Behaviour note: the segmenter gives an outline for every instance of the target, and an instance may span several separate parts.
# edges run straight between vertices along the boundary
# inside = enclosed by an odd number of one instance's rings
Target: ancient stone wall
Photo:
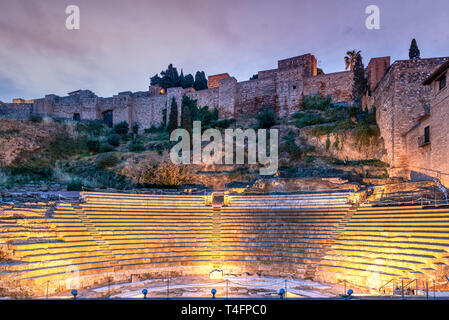
[[[406,151],[409,157],[409,166],[411,178],[428,177],[437,178],[444,186],[449,187],[449,148],[447,148],[449,115],[449,87],[440,90],[438,81],[434,81],[429,88],[433,97],[431,103],[430,113],[419,121],[406,135]],[[424,143],[424,131],[427,126],[430,128],[430,143]]]
[[[223,73],[221,74],[213,75],[208,77],[208,88],[210,89],[219,87],[219,83],[221,79],[229,78],[230,77],[228,73]]]
[[[237,80],[233,77],[220,80],[219,95],[219,116],[223,118],[230,117],[234,117],[234,110],[236,99],[236,94]]]
[[[276,92],[276,108],[277,112],[280,117],[284,117],[295,112],[299,110],[302,100],[304,84],[302,74],[304,69],[300,68],[289,69],[279,70],[276,74],[275,80]]]
[[[386,72],[390,66],[390,57],[388,56],[389,57],[384,57],[372,58],[369,63],[367,68],[367,72],[369,89],[371,91],[373,91]]]
[[[278,61],[278,69],[281,70],[287,69],[298,68],[302,69],[302,77],[311,77],[317,75],[317,63],[316,59],[313,55],[309,54],[299,56],[281,60]]]
[[[319,75],[314,77],[304,78],[304,96],[313,95],[320,95],[324,97],[331,96],[333,101],[339,103],[345,103],[350,104],[352,103],[353,73],[352,71],[347,71],[341,72]]]
[[[9,103],[7,104],[0,104],[0,117],[3,118],[10,119],[15,118],[20,119],[24,119],[28,118],[31,114],[32,113],[33,105],[28,103]]]
[[[370,100],[370,107],[376,107],[378,124],[380,128],[381,135],[384,139],[389,161],[391,168],[390,174],[401,176],[408,176],[408,165],[414,161],[413,156],[407,152],[405,136],[430,109],[431,92],[429,88],[423,85],[423,81],[428,77],[433,70],[446,60],[446,58],[432,58],[428,59],[409,60],[397,61],[392,65],[387,74],[383,78],[378,85]]]
[[[238,118],[244,115],[255,115],[264,110],[268,110],[270,109],[276,112],[275,108],[276,102],[275,98],[276,94],[274,83],[274,78],[265,78],[261,79],[251,80],[238,83],[236,87],[236,97],[234,117]]]
[[[213,87],[215,88],[196,91],[195,91],[187,93],[187,96],[192,99],[197,100],[198,107],[202,107],[207,106],[211,109],[215,108],[219,109],[219,88],[217,87]]]

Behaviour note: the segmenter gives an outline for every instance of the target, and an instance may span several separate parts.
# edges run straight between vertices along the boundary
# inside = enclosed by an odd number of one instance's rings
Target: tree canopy
[[[410,46],[409,53],[409,58],[412,59],[420,59],[420,51],[417,44],[416,39],[413,39]]]
[[[184,75],[182,69],[180,74],[178,73],[177,68],[170,64],[169,64],[167,69],[160,72],[160,74],[157,74],[150,78],[150,85],[158,85],[165,89],[174,87],[191,88],[198,90],[206,89],[208,87],[207,83],[207,79],[204,71],[197,71],[194,78],[192,74]]]
[[[363,97],[368,89],[368,84],[367,79],[365,73],[365,69],[360,52],[359,50],[355,58],[355,62],[353,71],[354,75],[353,94],[353,98],[355,106],[361,106]]]

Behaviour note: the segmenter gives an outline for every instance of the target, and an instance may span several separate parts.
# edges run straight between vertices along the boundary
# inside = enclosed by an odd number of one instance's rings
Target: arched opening
[[[112,128],[113,126],[113,112],[112,110],[108,110],[108,111],[103,112],[103,121],[108,127]]]
[[[78,122],[82,119],[80,119],[80,114],[78,113],[74,113],[73,116],[73,120]]]

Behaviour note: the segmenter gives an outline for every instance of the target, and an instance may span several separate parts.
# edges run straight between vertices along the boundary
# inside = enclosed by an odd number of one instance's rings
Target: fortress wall
[[[421,120],[406,136],[406,151],[410,158],[410,162],[409,166],[411,173],[413,179],[420,176],[437,178],[444,186],[449,187],[449,148],[446,147],[448,138],[447,125],[449,122],[449,86],[440,91],[438,87],[438,82],[433,82],[431,88],[433,97],[431,104],[430,115]],[[424,128],[430,126],[430,144],[423,146],[419,146],[418,138],[424,136]]]
[[[276,105],[275,109],[280,117],[284,117],[295,112],[299,110],[302,99],[304,87],[303,76],[302,77],[303,69],[301,68],[292,68],[294,69],[279,70],[276,74],[275,80],[276,100]]]
[[[375,107],[376,109],[376,120],[380,130],[380,134],[383,139],[385,148],[387,149],[386,160],[389,164],[394,166],[393,159],[394,150],[393,139],[393,123],[394,105],[393,101],[394,97],[394,85],[395,81],[393,72],[388,72],[379,83],[377,88],[373,95],[369,99],[370,108]]]
[[[251,80],[238,83],[236,87],[235,117],[239,117],[243,115],[257,114],[264,110],[270,109],[276,112],[275,108],[276,102],[275,95],[276,97],[274,78],[265,78],[261,79]]]
[[[135,120],[139,125],[141,130],[149,128],[153,125],[157,126],[161,124],[163,120],[163,110],[166,109],[167,99],[166,95],[158,95],[160,96],[143,97],[139,97],[135,99],[134,106],[134,112]]]
[[[278,69],[270,69],[272,70],[268,70],[260,71],[258,73],[258,80],[266,78],[275,77],[276,73]]]
[[[33,104],[25,103],[10,103],[6,104],[0,104],[0,118],[6,118],[10,119],[13,118],[22,119],[26,119],[31,115],[33,108]]]
[[[304,81],[304,96],[313,95],[320,95],[324,97],[331,96],[334,102],[351,104],[352,102],[353,75],[353,71],[344,71],[346,72],[341,72],[319,75],[313,77],[305,78]]]
[[[97,118],[97,114],[96,107],[99,100],[99,98],[95,97],[93,98],[88,98],[82,99],[82,105],[81,120],[96,120]]]
[[[219,83],[221,79],[229,78],[230,77],[228,73],[223,73],[221,74],[213,75],[208,77],[208,88],[210,89],[219,87]]]
[[[236,101],[236,94],[237,80],[233,77],[220,80],[219,95],[218,99],[219,111],[219,117],[224,118],[235,117],[235,109],[234,109]]]
[[[197,103],[198,107],[210,106],[209,107],[209,109],[218,108],[219,106],[219,89],[218,87],[214,87],[211,89],[206,89],[198,91],[186,93],[189,98],[197,100]]]
[[[430,74],[434,70],[446,60],[446,58],[432,58],[426,59],[396,61],[390,69],[389,73],[381,81],[375,91],[372,98],[372,106],[377,108],[377,118],[381,133],[387,150],[389,163],[395,171],[390,172],[394,175],[407,176],[407,168],[409,164],[413,163],[414,159],[413,155],[407,152],[406,141],[405,135],[418,123],[419,119],[429,112],[431,97],[431,92],[430,88],[423,85],[423,82]]]
[[[385,74],[387,70],[390,66],[390,58],[388,55],[387,57],[383,57],[373,58],[369,61],[367,69],[368,77],[368,83],[370,91],[373,91],[379,82]]]
[[[309,54],[299,56],[281,60],[278,61],[278,69],[281,70],[296,68],[302,69],[302,77],[311,77],[317,75],[317,63],[316,59],[313,55]]]
[[[178,88],[168,88],[167,91],[166,99],[167,109],[168,110],[167,115],[167,123],[168,125],[170,111],[172,100],[174,97],[177,104],[178,114],[178,124],[180,124],[181,120],[181,112],[182,114],[181,108],[182,102],[182,98],[184,94],[184,89],[180,87],[176,87]]]

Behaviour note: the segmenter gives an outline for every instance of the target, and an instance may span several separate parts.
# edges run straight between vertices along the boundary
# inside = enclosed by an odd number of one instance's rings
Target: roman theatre
[[[68,297],[73,289],[89,297],[141,297],[140,290],[145,287],[153,297],[209,296],[212,287],[217,288],[217,296],[241,297],[258,295],[262,297],[274,296],[284,286],[290,297],[330,297],[350,287],[359,294],[394,294],[399,285],[421,292],[426,287],[438,291],[447,290],[447,266],[449,255],[449,208],[444,201],[410,197],[412,193],[389,192],[387,197],[385,186],[359,192],[336,190],[272,194],[253,194],[232,192],[159,191],[151,193],[116,193],[80,192],[79,197],[44,203],[2,204],[0,221],[2,260],[0,272],[2,293],[10,297]]]

